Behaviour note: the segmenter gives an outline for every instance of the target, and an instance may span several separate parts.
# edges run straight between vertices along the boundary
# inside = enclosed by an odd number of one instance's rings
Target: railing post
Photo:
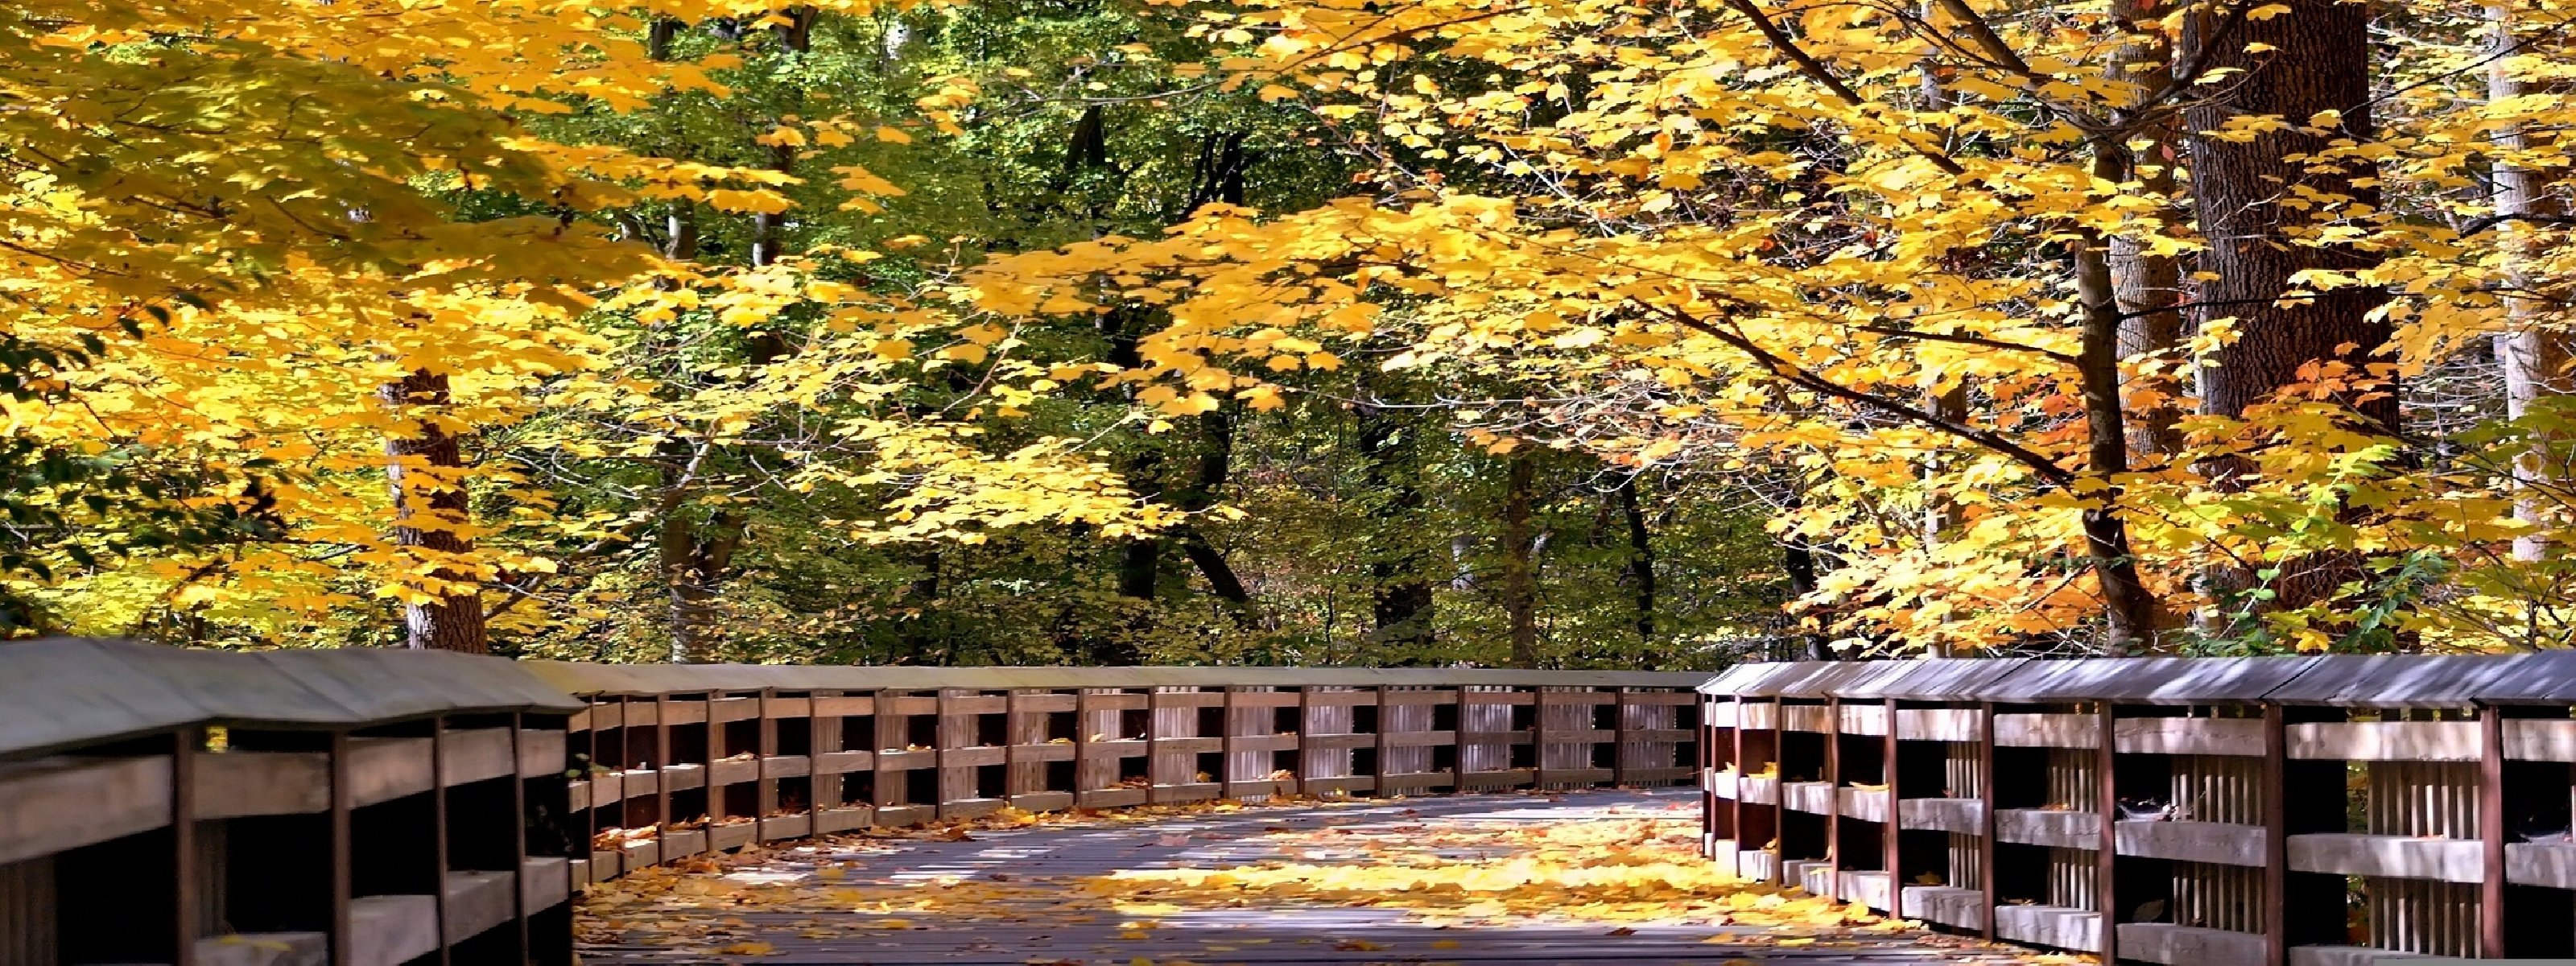
[[[653,698],[654,714],[653,736],[654,758],[650,763],[655,788],[656,862],[669,862],[673,859],[670,834],[673,821],[668,773],[664,771],[672,762],[670,725],[671,715],[667,693],[656,693]]]
[[[1021,793],[1020,770],[1018,766],[1018,751],[1022,738],[1023,714],[1021,707],[1023,692],[1017,688],[1003,691],[1004,719],[1002,748],[1003,752],[1003,781],[1000,794],[1004,808],[1016,808],[1015,799]]]
[[[1548,785],[1548,755],[1549,745],[1547,739],[1549,731],[1547,689],[1541,685],[1531,685],[1533,714],[1531,731],[1533,748],[1533,790],[1546,790]]]
[[[1996,910],[1998,900],[1996,857],[1997,817],[1997,777],[1995,771],[1995,703],[1978,701],[1978,729],[1977,760],[1980,806],[1980,833],[1978,845],[1979,881],[1982,908],[1980,935],[1987,940],[1995,939],[1996,932]]]
[[[535,961],[533,942],[528,923],[529,914],[526,890],[526,871],[528,867],[527,826],[527,765],[525,751],[526,722],[523,714],[515,712],[509,715],[511,761],[509,783],[512,814],[513,866],[510,882],[513,902],[517,960],[524,963]]]
[[[765,827],[779,807],[777,788],[768,775],[770,759],[778,753],[778,731],[775,720],[771,716],[771,701],[776,689],[765,687],[757,692],[755,698],[754,808],[753,845],[757,847],[768,838]],[[667,728],[659,729],[667,741]],[[663,757],[669,758],[666,746]],[[667,802],[667,785],[663,791]]]
[[[1219,799],[1234,797],[1234,786],[1240,778],[1237,766],[1241,729],[1237,720],[1237,697],[1240,687],[1227,686],[1222,689],[1220,720],[1220,743],[1219,766],[1216,776]]]
[[[1159,804],[1163,798],[1162,785],[1156,773],[1162,768],[1162,756],[1159,750],[1164,740],[1163,716],[1165,693],[1160,687],[1148,686],[1146,690],[1147,704],[1145,743],[1146,751],[1144,768],[1146,805]]]
[[[1883,700],[1885,733],[1883,743],[1881,783],[1884,787],[1885,805],[1881,826],[1884,871],[1887,879],[1887,914],[1894,918],[1903,918],[1902,892],[1906,881],[1903,874],[1902,825],[1901,747],[1898,723],[1899,703],[1894,697]]]
[[[2504,756],[2504,708],[2492,705],[2479,708],[2481,731],[2481,785],[2479,799],[2479,827],[2482,850],[2483,879],[2480,892],[2480,957],[2492,959],[2506,956],[2507,936],[2505,917],[2507,819]]]
[[[2116,843],[2119,816],[2116,774],[2116,706],[2109,699],[2097,700],[2096,805],[2098,811],[2095,894],[2099,924],[2099,954],[2103,963],[2116,963],[2117,925],[2120,907],[2116,887],[2117,848]]]
[[[1614,789],[1627,787],[1631,749],[1629,735],[1632,729],[1630,718],[1632,707],[1628,701],[1632,690],[1624,685],[1613,689],[1614,728],[1613,733],[1613,754],[1611,784]]]
[[[1739,695],[1728,695],[1727,699],[1732,705],[1735,724],[1730,737],[1732,745],[1731,764],[1735,772],[1736,787],[1729,801],[1730,817],[1729,823],[1735,855],[1728,857],[1730,867],[1735,868],[1738,878],[1743,878],[1743,853],[1746,849],[1744,792],[1748,766],[1745,706],[1744,700]]]
[[[953,749],[961,743],[954,704],[961,689],[941,688],[935,692],[934,703],[933,751],[935,799],[932,811],[934,818],[946,816],[956,791],[949,763]]]
[[[1841,730],[1840,698],[1829,694],[1825,698],[1824,707],[1825,715],[1823,776],[1825,787],[1825,860],[1827,867],[1825,898],[1835,900],[1841,899],[1841,840],[1840,813],[1841,763],[1840,758]],[[1782,797],[1784,804],[1788,798],[1784,774]]]
[[[353,951],[350,946],[354,931],[352,913],[353,889],[352,820],[354,793],[351,779],[350,738],[347,730],[333,730],[328,749],[330,777],[329,845],[330,879],[329,913],[330,917],[330,954],[332,966],[354,966]]]
[[[873,693],[871,730],[874,737],[871,762],[873,774],[871,825],[877,825],[885,808],[904,806],[907,795],[899,788],[905,781],[905,772],[891,767],[888,751],[901,755],[908,745],[898,715],[894,714],[898,692],[890,689],[878,689]]]
[[[429,719],[430,742],[429,751],[431,787],[429,792],[432,818],[430,834],[432,845],[432,906],[434,913],[435,933],[439,938],[439,948],[434,958],[443,965],[451,961],[450,948],[458,937],[451,935],[448,926],[446,884],[447,880],[449,843],[448,828],[448,792],[445,763],[445,716],[434,716]]]
[[[2288,796],[2286,741],[2286,706],[2268,702],[2262,705],[2263,760],[2259,792],[2262,796],[2262,819],[2264,831],[2264,878],[2262,887],[2266,966],[2285,966],[2289,947],[2287,874]]]
[[[1377,685],[1371,689],[1375,707],[1373,715],[1372,796],[1379,798],[1391,797],[1388,785],[1387,757],[1388,747],[1387,741],[1391,707],[1387,700],[1388,691],[1385,685]]]
[[[1309,795],[1309,779],[1313,778],[1311,729],[1312,705],[1312,687],[1307,685],[1298,685],[1298,698],[1296,720],[1297,755],[1296,764],[1296,795]]]

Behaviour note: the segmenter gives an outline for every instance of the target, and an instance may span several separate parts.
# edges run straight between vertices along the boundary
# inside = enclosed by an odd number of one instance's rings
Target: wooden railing
[[[1021,809],[1103,808],[1217,798],[1688,782],[1700,674],[1222,668],[912,668],[568,665],[400,651],[200,652],[111,641],[0,643],[0,964],[163,963],[221,966],[571,963],[572,891],[653,863],[767,840]]]
[[[1256,668],[1018,668],[694,667],[531,664],[530,669],[593,703],[570,720],[568,747],[590,777],[570,782],[566,799],[577,830],[594,845],[573,876],[593,881],[677,857],[776,838],[988,814],[1006,808],[1040,811],[1290,795],[1322,796],[1686,783],[1691,780],[1696,674]]]
[[[2358,966],[2388,955],[2576,957],[2576,843],[2567,836],[2576,799],[2576,652],[2493,657],[2314,657],[2052,661],[1989,659],[1764,664],[1736,667],[1702,688],[1704,835],[1710,857],[1751,879],[1777,881],[1969,933],[2122,960],[2197,966]]]

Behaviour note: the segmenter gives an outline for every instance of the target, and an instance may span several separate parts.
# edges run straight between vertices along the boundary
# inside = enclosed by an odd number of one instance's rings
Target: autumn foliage
[[[2570,7],[2286,0],[1618,4],[1607,0],[1246,0],[1055,5],[312,3],[17,4],[0,27],[7,142],[5,354],[11,614],[23,625],[260,644],[404,637],[410,644],[659,659],[1228,660],[1706,663],[1747,648],[2225,653],[2564,646],[2570,526],[2566,194]]]

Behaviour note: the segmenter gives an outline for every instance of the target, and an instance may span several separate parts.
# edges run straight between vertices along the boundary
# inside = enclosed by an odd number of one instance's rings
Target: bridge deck
[[[582,905],[585,963],[761,962],[870,964],[1707,963],[1777,960],[1784,964],[2027,961],[2025,953],[1887,924],[1824,900],[1720,881],[1694,853],[1696,798],[1680,791],[1453,796],[1396,801],[1185,808],[835,838],[754,855],[703,858],[686,870],[650,870],[602,888]]]

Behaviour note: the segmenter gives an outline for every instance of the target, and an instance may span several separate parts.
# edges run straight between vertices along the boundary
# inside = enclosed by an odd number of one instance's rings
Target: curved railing
[[[0,645],[0,964],[101,963],[380,966],[408,963],[571,963],[571,892],[653,863],[765,840],[1021,809],[1100,808],[1215,798],[1674,783],[1690,780],[1699,674],[1255,668],[915,668],[577,665],[398,651],[203,652],[119,642],[52,640]]]
[[[1778,881],[1970,933],[2124,960],[2195,966],[2359,966],[2390,955],[2576,957],[2576,842],[2569,838],[2576,749],[2576,651],[2506,656],[2366,656],[2058,661],[1976,659],[1740,665],[1704,686],[1702,765],[1708,854],[1749,878]]]

